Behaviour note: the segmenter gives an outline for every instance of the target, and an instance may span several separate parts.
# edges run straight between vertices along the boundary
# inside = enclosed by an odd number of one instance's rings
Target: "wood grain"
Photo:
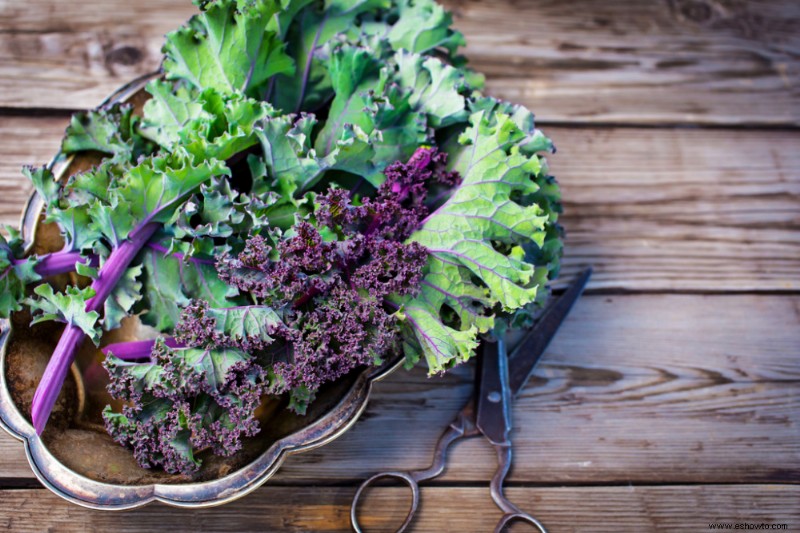
[[[515,405],[515,467],[510,480],[519,483],[672,483],[797,482],[800,478],[800,376],[800,296],[627,295],[623,296],[587,296],[581,300],[549,349],[535,375]],[[464,367],[442,378],[427,378],[422,367],[410,373],[399,371],[378,386],[366,413],[354,428],[331,445],[289,459],[274,482],[300,484],[356,482],[376,470],[426,467],[439,434],[471,392],[471,367]],[[487,483],[495,468],[494,454],[481,440],[458,444],[443,482]],[[0,477],[31,478],[20,443],[0,436]]]
[[[44,165],[58,152],[61,138],[68,123],[68,118],[38,117],[0,117],[0,166],[0,224],[9,224],[19,228],[21,212],[33,188],[29,181],[23,176],[21,170],[24,165]]]
[[[477,70],[487,75],[487,92],[531,107],[541,119],[573,122],[731,124],[796,124],[800,121],[799,90],[800,4],[790,1],[682,0],[659,0],[648,2],[578,0],[573,2],[512,0],[489,2],[476,0],[454,0],[447,3],[455,9],[457,26],[464,31],[469,41],[466,53]]]
[[[735,0],[663,0],[644,2],[579,0],[575,2],[499,0],[492,2],[472,0],[450,0],[444,3],[455,12],[456,26],[466,34],[469,44],[465,52],[475,68],[488,76],[488,92],[532,107],[543,120],[568,122],[673,123],[800,125],[800,30],[800,4],[792,0],[741,1]],[[163,35],[184,21],[195,9],[187,0],[96,1],[4,0],[0,2],[0,107],[80,109],[94,106],[119,85],[160,65]]]
[[[444,0],[470,43],[465,51],[473,67],[487,75],[487,92],[531,107],[560,150],[548,160],[564,191],[567,243],[564,273],[566,279],[589,262],[596,266],[589,294],[578,304],[514,408],[515,467],[509,478],[508,496],[556,532],[706,531],[710,522],[786,524],[790,532],[800,525],[800,191],[800,3],[793,0],[654,0],[650,1]],[[427,378],[422,368],[397,373],[379,385],[364,417],[344,437],[316,451],[290,458],[272,482],[244,499],[221,508],[188,511],[161,506],[115,514],[84,510],[37,488],[21,444],[0,431],[0,487],[26,487],[22,490],[0,490],[0,528],[16,531],[349,531],[348,508],[356,483],[377,470],[426,467],[437,437],[471,392],[471,366],[464,366],[442,378]],[[0,0],[0,223],[15,223],[31,189],[19,173],[21,164],[45,164],[57,149],[70,110],[93,107],[124,82],[159,66],[163,35],[196,11],[188,0],[26,0]],[[494,454],[481,440],[457,444],[444,477],[423,489],[422,511],[413,531],[488,531],[500,515],[488,497],[488,481],[496,468]],[[369,494],[363,523],[372,531],[393,531],[409,500],[398,488],[380,488]]]
[[[632,290],[787,290],[800,288],[797,267],[800,248],[800,135],[787,131],[756,132],[720,130],[585,128],[549,128],[545,131],[554,139],[559,150],[551,159],[551,168],[562,184],[565,203],[564,225],[567,231],[565,273],[574,273],[587,263],[596,265],[593,288]]]
[[[607,487],[557,488],[510,488],[506,495],[522,508],[530,511],[552,531],[559,533],[592,531],[597,533],[706,531],[711,522],[762,524],[787,524],[786,530],[793,532],[800,521],[800,487],[781,485],[741,485],[737,486]],[[276,531],[321,533],[349,531],[349,504],[355,489],[351,487],[303,488],[272,487],[262,489],[225,507],[200,510],[174,509],[159,505],[129,512],[111,513],[88,510],[66,504],[45,490],[0,491],[0,527],[22,533],[46,530],[62,532],[133,532],[146,531],[251,532]],[[491,502],[487,489],[474,487],[436,488],[422,488],[422,507],[411,529],[415,532],[483,532],[492,530],[501,514]],[[400,488],[378,488],[370,498],[362,524],[370,533],[392,531],[401,522],[407,505],[407,495]],[[530,532],[530,526],[512,526],[511,531]]]
[[[552,170],[562,184],[566,215],[562,219],[567,231],[564,276],[569,277],[589,263],[596,266],[591,289],[617,290],[782,291],[800,289],[800,144],[799,132],[665,129],[547,127],[546,131],[556,142],[559,151],[549,159]],[[7,117],[0,119],[0,140],[5,156],[0,161],[0,222],[16,224],[30,188],[18,169],[24,164],[43,164],[56,152],[67,118]]]

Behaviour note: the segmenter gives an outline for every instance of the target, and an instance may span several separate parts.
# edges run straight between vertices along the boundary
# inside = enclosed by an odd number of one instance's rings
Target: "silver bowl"
[[[257,413],[262,429],[260,434],[246,441],[241,451],[229,458],[216,457],[205,451],[201,469],[193,476],[167,474],[163,471],[141,469],[135,462],[131,453],[111,440],[101,425],[100,411],[105,404],[116,405],[104,389],[108,379],[99,365],[103,354],[90,343],[84,343],[56,404],[47,428],[41,436],[36,434],[29,417],[32,396],[62,329],[50,323],[29,327],[30,316],[21,311],[8,320],[0,320],[0,426],[23,442],[28,460],[36,477],[55,494],[82,506],[97,509],[121,510],[138,507],[156,501],[179,507],[205,507],[219,505],[239,498],[259,487],[275,474],[287,456],[320,447],[339,437],[353,425],[365,408],[374,383],[400,366],[402,360],[398,357],[378,367],[357,371],[323,388],[305,416],[290,414],[280,399],[267,399]],[[34,192],[23,211],[21,229],[29,252],[42,253],[58,250],[62,245],[57,227],[43,223],[43,199]],[[139,113],[147,97],[143,86],[161,74],[154,73],[142,77],[119,89],[102,104],[131,103]],[[98,162],[98,154],[81,154],[67,158],[59,154],[50,164],[57,178],[63,179]],[[126,320],[120,330],[105,334],[104,343],[135,339],[140,328],[136,320]],[[80,282],[74,274],[57,277],[50,281],[55,285]]]

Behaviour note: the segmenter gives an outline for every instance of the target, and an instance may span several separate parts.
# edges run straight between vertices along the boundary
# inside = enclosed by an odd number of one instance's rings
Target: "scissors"
[[[356,493],[351,506],[351,523],[355,533],[363,533],[358,523],[356,513],[359,501],[366,488],[378,480],[390,478],[397,479],[409,486],[412,492],[412,502],[407,517],[396,533],[402,533],[411,523],[418,508],[420,497],[419,483],[436,478],[444,472],[449,448],[458,439],[482,436],[495,448],[498,460],[498,467],[490,483],[491,498],[503,513],[494,531],[499,533],[512,521],[526,522],[537,528],[539,532],[546,533],[544,526],[534,517],[520,509],[506,498],[503,491],[503,484],[512,464],[511,429],[511,401],[524,387],[535,366],[573,306],[582,293],[592,273],[592,269],[588,268],[574,281],[560,297],[549,305],[533,327],[526,332],[523,338],[509,356],[506,352],[506,340],[502,338],[482,343],[475,383],[475,393],[438,440],[431,466],[425,469],[402,472],[398,471],[385,472],[374,475],[362,483]]]

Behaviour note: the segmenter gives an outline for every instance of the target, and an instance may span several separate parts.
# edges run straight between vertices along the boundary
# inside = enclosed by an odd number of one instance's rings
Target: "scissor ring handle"
[[[502,516],[493,533],[501,533],[506,526],[515,521],[525,522],[534,526],[541,533],[547,533],[547,532],[543,525],[534,517],[524,512],[513,512],[511,513],[507,513]]]
[[[353,499],[350,512],[351,524],[355,533],[363,533],[357,519],[357,510],[358,504],[364,490],[375,482],[380,479],[388,478],[399,479],[411,489],[412,495],[412,500],[411,505],[405,520],[402,524],[396,531],[396,533],[402,533],[410,524],[413,519],[419,505],[420,495],[419,487],[415,478],[409,472],[387,472],[374,475],[363,482],[359,487]]]

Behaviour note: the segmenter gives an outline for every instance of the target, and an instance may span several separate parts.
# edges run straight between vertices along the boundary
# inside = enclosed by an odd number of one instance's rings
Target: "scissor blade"
[[[592,274],[592,267],[585,269],[581,274],[555,302],[551,303],[533,328],[528,332],[509,357],[509,380],[511,395],[516,396],[524,387],[537,363],[576,302],[581,295]]]
[[[477,401],[476,426],[492,444],[497,445],[507,444],[511,427],[510,407],[511,403],[511,396],[509,387],[508,360],[505,341],[500,339],[495,342],[482,342],[482,349],[480,371],[480,386]]]

